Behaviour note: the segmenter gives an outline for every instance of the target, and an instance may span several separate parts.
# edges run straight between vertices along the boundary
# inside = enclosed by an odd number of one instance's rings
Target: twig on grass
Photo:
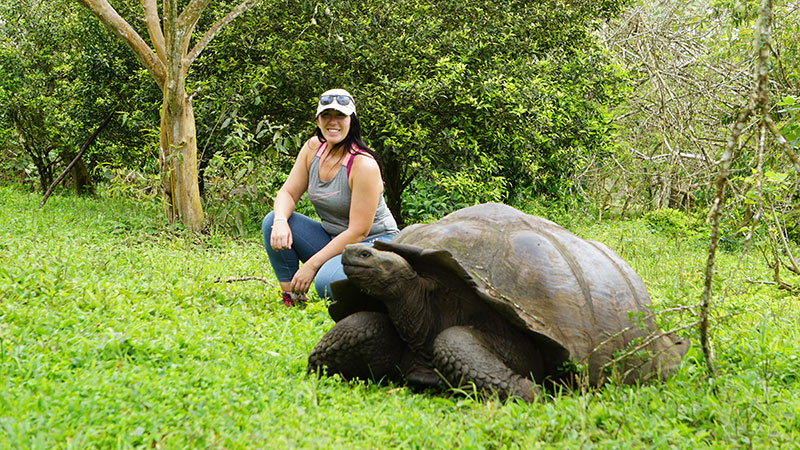
[[[246,276],[244,277],[236,277],[224,279],[218,278],[213,282],[218,283],[227,283],[245,281],[249,281],[253,280],[255,281],[259,281],[268,285],[273,288],[277,289],[279,288],[265,278],[261,277],[253,276]]]
[[[752,284],[757,284],[772,285],[776,285],[777,283],[773,281],[754,280],[748,279],[743,280],[747,283]]]

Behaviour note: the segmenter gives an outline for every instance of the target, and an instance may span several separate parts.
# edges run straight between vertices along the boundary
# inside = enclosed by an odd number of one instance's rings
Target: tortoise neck
[[[434,313],[435,291],[435,283],[423,277],[418,277],[410,282],[399,283],[396,287],[399,295],[392,296],[392,300],[385,302],[390,317],[401,337],[412,350],[428,355],[432,341],[431,335],[438,328],[435,322],[437,317]]]

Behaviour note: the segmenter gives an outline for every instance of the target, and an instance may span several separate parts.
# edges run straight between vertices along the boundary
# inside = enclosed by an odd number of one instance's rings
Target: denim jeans
[[[290,282],[299,267],[299,261],[305,262],[331,241],[333,237],[326,232],[320,223],[301,214],[294,212],[287,220],[292,233],[293,243],[290,249],[275,251],[270,245],[270,239],[274,217],[274,213],[270,212],[262,221],[262,231],[265,247],[271,264],[276,276],[280,282]],[[341,261],[341,253],[329,260],[318,270],[314,282],[315,288],[320,298],[332,298],[330,287],[332,282],[346,278]],[[368,238],[361,242],[371,243],[377,240],[389,241],[396,235],[392,234],[385,234]]]

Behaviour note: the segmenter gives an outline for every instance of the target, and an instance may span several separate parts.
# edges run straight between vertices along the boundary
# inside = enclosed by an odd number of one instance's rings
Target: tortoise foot
[[[434,365],[454,388],[467,388],[472,382],[479,391],[487,393],[496,392],[502,399],[511,396],[517,396],[528,402],[538,401],[541,397],[541,389],[531,380],[515,372],[504,363],[484,340],[479,332],[471,328],[457,326],[446,329],[438,335],[434,342]]]
[[[308,372],[321,373],[324,367],[329,374],[337,373],[346,379],[358,378],[379,381],[385,378],[393,380],[399,378],[399,366],[405,346],[386,314],[374,312],[359,312],[346,317],[334,325],[315,346],[308,358]]]
[[[405,373],[405,378],[410,385],[421,388],[440,388],[445,386],[441,377],[438,373],[431,368],[420,366],[416,366]]]

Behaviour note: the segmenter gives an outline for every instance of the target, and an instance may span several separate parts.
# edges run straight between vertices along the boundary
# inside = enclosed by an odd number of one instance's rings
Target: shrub
[[[649,212],[643,216],[648,228],[651,232],[664,235],[670,237],[678,237],[685,236],[689,230],[691,219],[688,215],[681,211],[669,208],[665,208]]]

